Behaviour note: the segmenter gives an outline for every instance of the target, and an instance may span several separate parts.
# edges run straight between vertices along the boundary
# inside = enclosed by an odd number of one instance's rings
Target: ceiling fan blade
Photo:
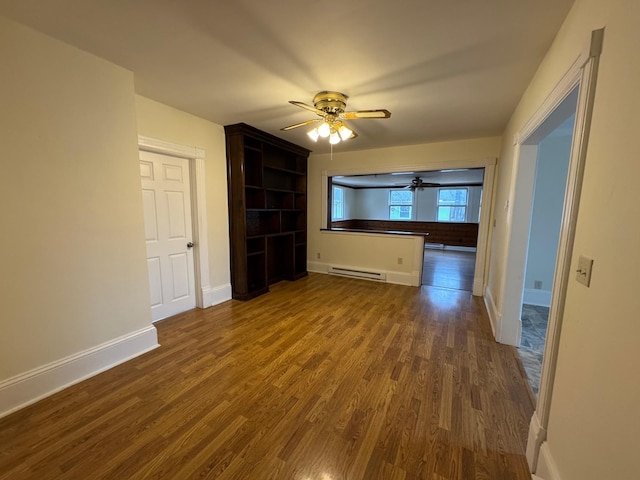
[[[341,115],[344,119],[353,120],[357,119],[380,118],[388,118],[392,115],[388,110],[384,109],[379,109],[377,110],[371,110],[351,111],[345,112]]]
[[[307,110],[315,113],[319,115],[324,116],[325,112],[314,107],[301,102],[295,101],[289,101],[291,104]]]
[[[304,126],[320,121],[320,119],[311,119],[313,120],[308,120],[300,123],[294,124],[280,129],[283,131],[287,131]]]

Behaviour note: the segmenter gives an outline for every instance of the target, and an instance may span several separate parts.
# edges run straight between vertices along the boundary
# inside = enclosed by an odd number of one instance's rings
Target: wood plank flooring
[[[531,480],[523,453],[532,406],[514,349],[494,343],[482,302],[467,292],[426,287],[404,287],[311,273],[307,279],[274,285],[271,292],[246,303],[232,301],[204,310],[193,310],[156,324],[162,347],[0,420],[0,479],[234,479],[371,480],[438,479]]]
[[[424,255],[422,282],[423,285],[446,288],[450,288],[472,292],[473,284],[475,268],[476,253],[467,251],[446,250],[437,248],[425,248]]]

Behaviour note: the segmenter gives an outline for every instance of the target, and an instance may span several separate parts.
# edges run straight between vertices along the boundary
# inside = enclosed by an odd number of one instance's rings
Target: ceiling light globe
[[[340,135],[336,132],[334,130],[334,132],[330,134],[329,139],[330,144],[336,144],[340,142],[341,140]]]
[[[325,138],[329,136],[331,132],[331,130],[330,125],[325,122],[324,122],[317,128],[319,136]]]
[[[318,128],[315,128],[310,131],[306,134],[315,142],[317,142],[318,139],[320,135],[319,136]]]
[[[342,140],[345,141],[351,137],[353,133],[353,131],[343,124],[338,130],[338,132]]]

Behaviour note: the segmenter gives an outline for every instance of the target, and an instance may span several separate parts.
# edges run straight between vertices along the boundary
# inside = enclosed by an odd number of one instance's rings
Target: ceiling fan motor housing
[[[314,96],[313,102],[316,108],[325,112],[335,114],[344,112],[346,108],[346,102],[349,97],[339,92],[327,91],[323,91]]]

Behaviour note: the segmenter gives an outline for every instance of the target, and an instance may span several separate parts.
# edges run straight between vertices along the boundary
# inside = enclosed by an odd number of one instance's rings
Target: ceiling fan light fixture
[[[308,133],[309,137],[316,143],[320,137],[330,139],[330,144],[334,144],[358,137],[357,133],[345,125],[342,120],[375,119],[389,118],[391,113],[385,109],[350,111],[346,110],[348,96],[342,93],[333,91],[321,91],[313,98],[313,106],[297,101],[289,101],[293,105],[314,113],[322,118],[308,120],[284,127],[281,131],[289,131],[301,127],[319,122],[319,126]]]
[[[315,142],[317,142],[317,141],[320,136],[319,131],[318,133],[318,128],[315,128],[310,131],[306,134]]]
[[[317,129],[319,136],[325,138],[330,136],[331,132],[331,128],[329,124],[325,122],[323,122]]]

